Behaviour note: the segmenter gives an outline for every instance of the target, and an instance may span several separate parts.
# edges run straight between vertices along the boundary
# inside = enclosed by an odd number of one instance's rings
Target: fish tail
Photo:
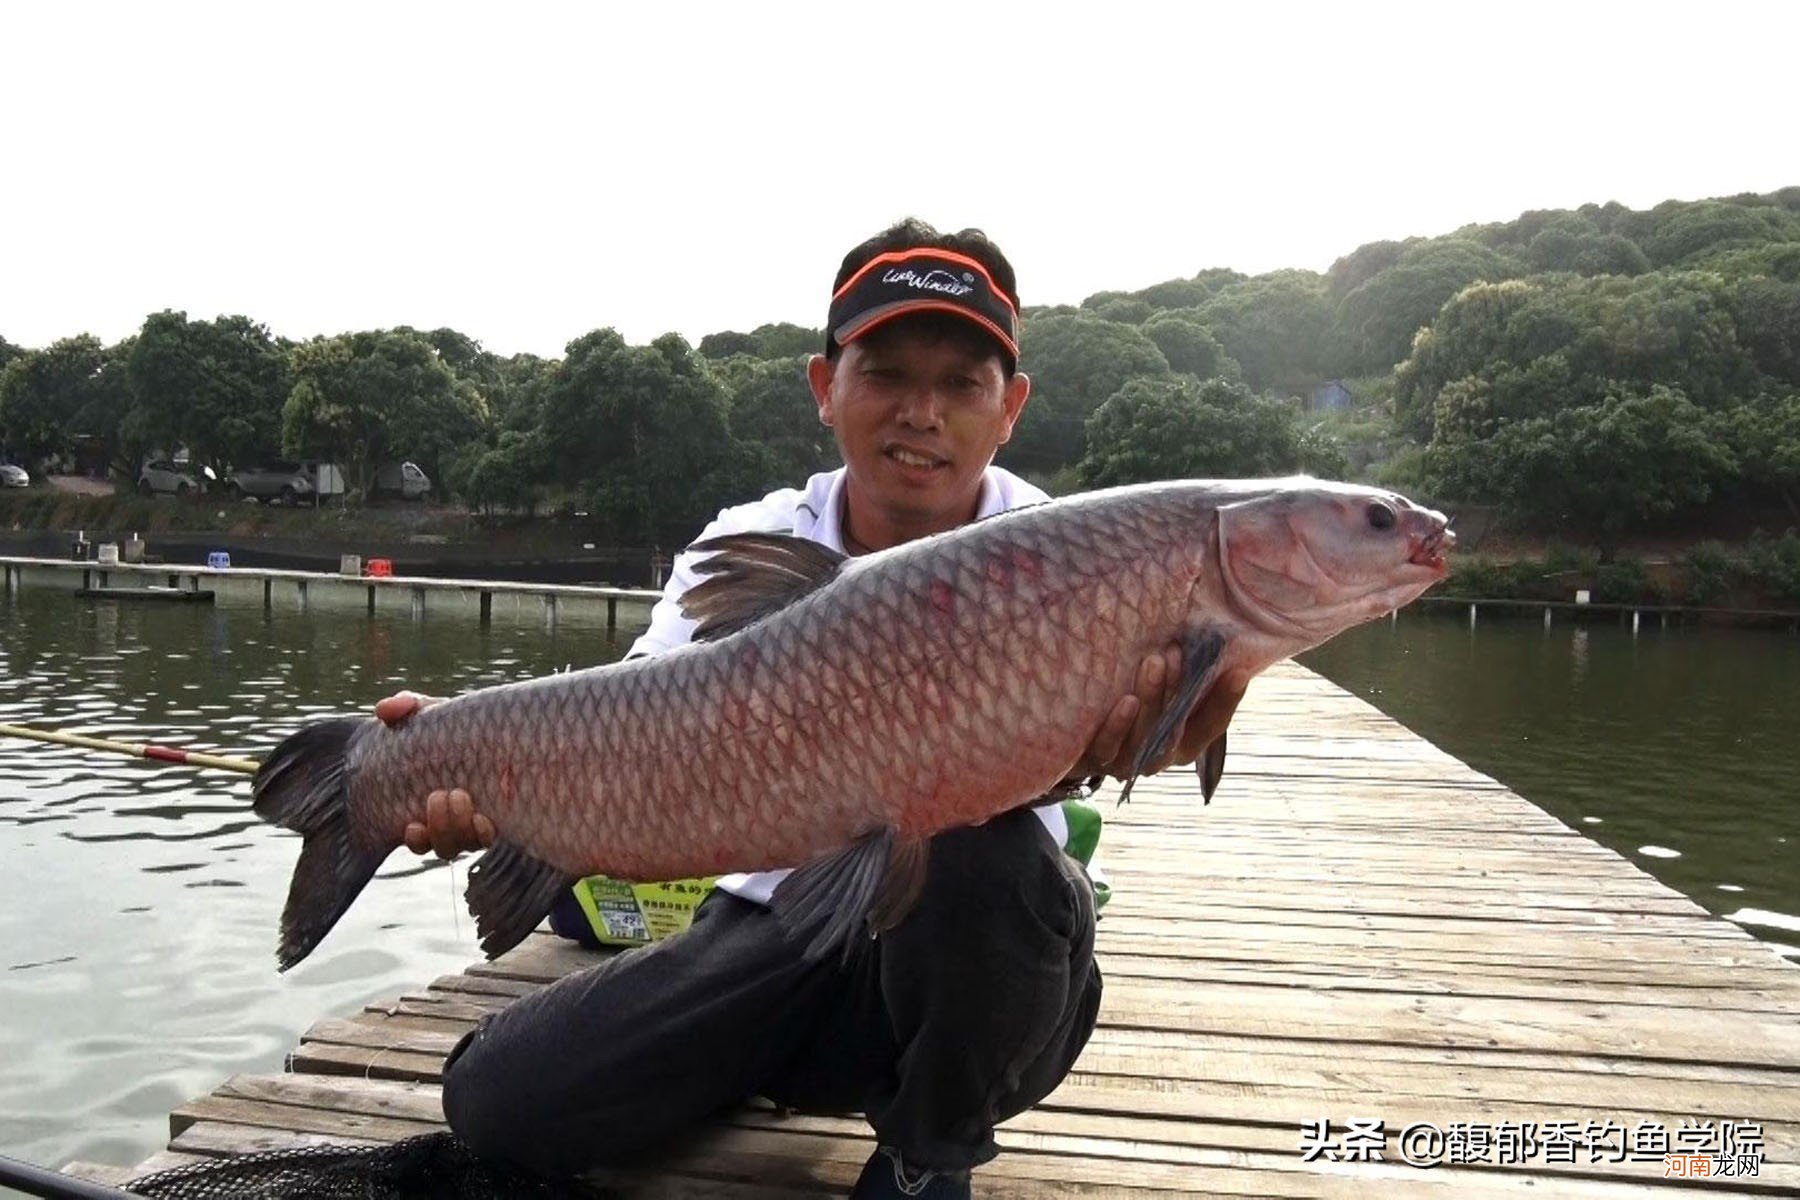
[[[282,916],[278,962],[282,972],[306,958],[352,903],[394,846],[368,847],[358,845],[350,823],[346,758],[351,741],[360,730],[373,722],[365,718],[345,718],[314,723],[289,736],[271,753],[253,779],[254,811],[263,819],[303,835],[303,844]]]

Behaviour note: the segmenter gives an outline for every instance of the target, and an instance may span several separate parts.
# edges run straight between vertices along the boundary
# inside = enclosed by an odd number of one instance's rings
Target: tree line
[[[1058,491],[1179,476],[1260,475],[1299,469],[1390,484],[1438,501],[1500,504],[1521,521],[1585,540],[1608,555],[1623,535],[1659,521],[1703,519],[1724,504],[1800,509],[1800,187],[1770,194],[1663,204],[1644,212],[1613,204],[1540,212],[1435,237],[1368,243],[1319,272],[1288,269],[1254,277],[1223,269],[1024,312],[1022,357],[1035,397],[1000,462]],[[388,329],[292,343],[242,315],[199,320],[164,311],[116,346],[83,334],[37,350],[0,343],[0,448],[31,463],[69,454],[79,440],[128,477],[148,453],[178,444],[215,468],[279,454],[343,461],[354,480],[387,459],[416,460],[451,494],[475,508],[529,513],[551,505],[580,508],[620,541],[679,542],[723,504],[790,483],[837,460],[804,385],[803,360],[822,345],[821,331],[788,324],[710,334],[693,347],[674,333],[635,347],[607,328],[576,338],[559,358],[495,355],[457,330]],[[1311,399],[1330,381],[1349,407],[1320,410]]]

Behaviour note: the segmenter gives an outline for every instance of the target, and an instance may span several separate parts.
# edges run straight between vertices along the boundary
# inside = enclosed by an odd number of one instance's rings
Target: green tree
[[[1346,374],[1387,369],[1407,356],[1416,332],[1431,322],[1445,302],[1473,281],[1503,279],[1509,270],[1498,254],[1474,240],[1453,237],[1418,243],[1402,251],[1391,266],[1376,273],[1342,297],[1335,314],[1347,359]]]
[[[724,388],[682,338],[669,333],[646,347],[630,347],[614,330],[602,328],[575,340],[547,381],[543,395],[542,428],[559,478],[591,494],[593,511],[621,538],[670,544],[682,543],[716,512],[731,481],[727,471],[733,460]]]
[[[498,383],[488,396],[489,408],[497,427],[512,430],[527,431],[537,428],[541,421],[542,394],[557,364],[556,360],[545,359],[529,354],[518,354],[499,361],[496,366]]]
[[[756,357],[761,345],[752,334],[740,331],[720,331],[702,336],[697,351],[704,357],[714,360],[723,360],[736,356]]]
[[[752,331],[752,336],[757,339],[760,357],[772,359],[821,353],[824,347],[824,335],[822,330],[785,322],[760,325]]]
[[[1800,219],[1777,208],[1720,201],[1703,201],[1691,203],[1670,203],[1651,211],[1655,219],[1654,230],[1640,241],[1651,262],[1658,267],[1681,265],[1708,253],[1717,254],[1721,249],[1751,246],[1766,242],[1800,240]]]
[[[71,450],[78,432],[76,416],[93,405],[104,386],[100,379],[107,357],[101,342],[90,334],[59,340],[43,350],[28,350],[12,359],[0,373],[0,443],[38,474],[49,460]]]
[[[98,452],[110,474],[134,476],[149,446],[134,421],[136,398],[130,379],[129,362],[135,350],[136,338],[132,336],[104,350],[99,368],[86,389],[84,401],[70,417],[70,428],[75,440]]]
[[[765,453],[739,464],[743,471],[760,476],[752,486],[764,491],[837,466],[840,460],[831,431],[821,423],[805,374],[807,356],[800,355],[770,360],[742,358],[727,361],[713,368],[728,394],[730,437],[741,446],[758,447]]]
[[[1200,308],[1200,316],[1233,360],[1241,365],[1246,380],[1254,390],[1277,389],[1305,393],[1325,375],[1333,315],[1324,277],[1308,271],[1281,271],[1226,286]]]
[[[1729,304],[1737,338],[1763,375],[1782,384],[1800,387],[1800,275],[1793,279],[1751,277],[1735,281],[1730,292]],[[1796,256],[1800,258],[1800,246],[1795,246]]]
[[[1001,451],[1001,461],[1011,469],[1048,474],[1078,461],[1083,453],[1086,419],[1100,404],[1132,378],[1168,378],[1171,368],[1156,345],[1140,329],[1085,314],[1036,315],[1024,323],[1020,363],[1032,379],[1032,396],[1010,442]]]
[[[403,458],[419,462],[433,477],[444,477],[444,461],[449,454],[480,436],[489,419],[482,396],[470,383],[459,381],[432,344],[415,332],[373,331],[316,339],[294,348],[291,365],[293,386],[283,410],[283,447],[289,456],[331,458],[345,464],[353,484],[366,490],[373,482],[373,470],[384,461]]]
[[[133,436],[147,446],[187,446],[194,461],[212,465],[222,474],[227,466],[270,456],[280,444],[282,408],[289,388],[287,359],[266,328],[242,316],[224,316],[211,321],[190,321],[183,312],[166,311],[146,317],[128,362],[127,373],[137,401],[131,420]]]
[[[1642,276],[1586,278],[1564,276],[1471,285],[1445,305],[1434,324],[1415,340],[1411,354],[1396,370],[1396,412],[1406,430],[1421,439],[1432,437],[1445,410],[1439,400],[1454,384],[1464,419],[1472,391],[1481,392],[1485,422],[1536,416],[1558,407],[1592,405],[1621,384],[1642,390],[1659,383],[1678,386],[1691,402],[1715,410],[1739,396],[1753,393],[1767,381],[1739,333],[1730,282],[1706,272],[1653,272]]]
[[[1085,301],[1083,307],[1102,319],[1133,325],[1140,325],[1154,313],[1155,309],[1145,301],[1132,296],[1113,296],[1097,304],[1090,305]]]
[[[1760,492],[1779,499],[1796,522],[1800,524],[1800,391],[1765,391],[1739,404],[1721,416],[1719,438],[1730,447],[1738,463],[1744,483],[1752,492]]]
[[[1202,383],[1188,378],[1131,380],[1099,407],[1088,420],[1086,451],[1078,466],[1078,478],[1086,487],[1101,487],[1176,478],[1250,477],[1287,473],[1302,465],[1301,438],[1289,406],[1251,394],[1243,385],[1216,379]]]
[[[1421,239],[1410,239],[1406,241],[1383,240],[1364,244],[1334,262],[1326,272],[1329,295],[1333,300],[1340,301],[1352,291],[1378,274],[1394,266],[1409,247],[1416,244]]]
[[[755,358],[776,359],[824,352],[824,334],[821,330],[784,322],[763,324],[748,333],[726,331],[705,335],[698,344],[701,357],[717,361],[736,355],[748,355]]]
[[[1133,298],[1143,301],[1156,311],[1196,307],[1204,303],[1216,291],[1219,284],[1210,283],[1198,277],[1191,279],[1174,279],[1152,285],[1133,294]]]
[[[1640,274],[1652,268],[1648,258],[1633,241],[1617,233],[1603,233],[1590,217],[1576,213],[1561,213],[1538,232],[1525,247],[1525,259],[1539,272],[1565,271],[1585,275],[1616,274]]]
[[[1583,539],[1600,550],[1602,562],[1612,562],[1624,533],[1654,518],[1704,503],[1738,468],[1729,448],[1716,437],[1704,412],[1677,389],[1658,384],[1642,392],[1618,386],[1595,404],[1560,408],[1547,415],[1499,423],[1488,438],[1436,443],[1427,452],[1427,477],[1433,487],[1447,494],[1497,502],[1532,524]]]
[[[550,446],[542,431],[508,430],[501,431],[492,445],[481,442],[466,443],[452,455],[446,468],[446,478],[452,490],[473,508],[489,515],[505,511],[534,516],[550,477]]]
[[[1235,378],[1240,372],[1237,364],[1230,359],[1218,341],[1205,326],[1182,311],[1158,313],[1143,324],[1142,331],[1160,349],[1172,372],[1191,374],[1200,380],[1216,377]]]

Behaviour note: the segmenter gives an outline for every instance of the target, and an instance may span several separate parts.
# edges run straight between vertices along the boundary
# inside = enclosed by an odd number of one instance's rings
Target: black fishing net
[[[575,1180],[550,1180],[475,1156],[449,1132],[414,1137],[381,1147],[324,1146],[279,1150],[180,1167],[139,1178],[125,1185],[128,1192],[155,1200],[503,1200],[603,1200],[613,1194]]]

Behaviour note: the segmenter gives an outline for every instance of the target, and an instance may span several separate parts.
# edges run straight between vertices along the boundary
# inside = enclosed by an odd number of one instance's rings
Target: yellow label
[[[712,890],[713,877],[665,882],[632,884],[601,875],[581,879],[574,887],[575,895],[600,943],[608,945],[629,946],[648,944],[684,930],[690,925],[696,909]]]

